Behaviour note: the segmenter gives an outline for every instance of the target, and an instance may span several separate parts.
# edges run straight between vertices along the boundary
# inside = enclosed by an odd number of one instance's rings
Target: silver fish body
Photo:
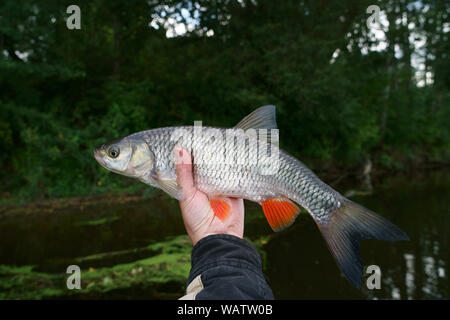
[[[231,129],[192,126],[159,128],[135,133],[112,143],[101,146],[95,150],[95,157],[100,164],[111,171],[136,178],[149,185],[160,188],[179,200],[179,190],[176,180],[174,149],[177,145],[191,152],[193,163],[193,176],[196,187],[210,197],[220,196],[239,197],[262,204],[264,212],[270,224],[275,231],[279,231],[292,224],[297,214],[295,204],[290,205],[291,201],[305,208],[311,215],[321,231],[338,265],[350,282],[357,287],[361,285],[362,265],[359,255],[359,241],[370,238],[392,241],[408,239],[407,235],[387,220],[347,199],[322,181],[300,161],[278,148],[276,141],[266,141],[265,137],[277,136],[269,131],[276,128],[275,107],[265,106],[256,110]]]
[[[318,221],[326,221],[340,208],[342,196],[336,191],[323,182],[309,169],[299,161],[274,145],[273,148],[278,148],[279,157],[274,161],[279,161],[279,168],[275,174],[262,174],[257,159],[249,159],[249,156],[258,157],[249,150],[249,143],[231,150],[226,146],[225,138],[230,130],[238,139],[249,140],[253,139],[240,129],[230,129],[203,127],[201,131],[216,130],[222,135],[223,139],[220,143],[211,140],[209,135],[199,131],[198,138],[187,139],[187,141],[173,139],[174,132],[183,130],[187,136],[193,137],[194,126],[185,127],[170,127],[151,130],[136,133],[130,136],[131,139],[142,139],[152,150],[155,161],[154,172],[163,172],[169,177],[176,178],[173,150],[176,145],[191,151],[193,160],[193,174],[196,187],[201,191],[209,195],[221,195],[242,198],[259,203],[268,199],[282,197],[289,198],[301,205]],[[151,173],[140,180],[153,186],[158,186]],[[228,153],[236,155],[230,161],[222,161]],[[244,163],[239,163],[238,159],[247,159]],[[222,154],[219,158],[218,154]]]

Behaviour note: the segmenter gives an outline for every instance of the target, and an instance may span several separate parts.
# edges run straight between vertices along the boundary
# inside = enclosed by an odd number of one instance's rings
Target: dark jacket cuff
[[[258,252],[252,245],[245,240],[232,235],[220,234],[208,236],[202,239],[194,246],[191,256],[191,270],[188,280],[188,284],[195,278],[200,275],[205,288],[197,295],[197,299],[273,299],[273,294],[266,282],[262,270],[262,263]]]

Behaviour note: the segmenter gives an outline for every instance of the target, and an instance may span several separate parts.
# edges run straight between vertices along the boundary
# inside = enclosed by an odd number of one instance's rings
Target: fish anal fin
[[[209,199],[210,205],[216,217],[218,217],[221,221],[225,221],[229,215],[231,206],[230,207],[230,203],[226,200],[222,198],[217,197],[213,197]]]
[[[287,198],[281,197],[279,198],[270,198],[266,200],[261,202],[262,207],[265,215],[271,228],[276,232],[280,231],[292,225],[300,211],[299,207]]]

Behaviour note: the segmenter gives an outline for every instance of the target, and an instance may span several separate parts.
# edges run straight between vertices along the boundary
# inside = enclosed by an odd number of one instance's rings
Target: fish
[[[357,288],[361,288],[363,266],[359,252],[360,241],[367,239],[375,239],[389,241],[409,240],[407,234],[386,219],[372,211],[346,198],[320,179],[300,161],[278,147],[279,134],[276,119],[276,108],[272,105],[266,105],[255,110],[231,128],[206,127],[196,121],[193,126],[180,126],[159,128],[138,132],[102,145],[94,149],[94,157],[100,165],[112,172],[137,179],[146,184],[163,190],[173,198],[181,200],[182,194],[176,178],[176,160],[174,154],[174,147],[183,148],[190,152],[192,158],[194,185],[207,195],[216,217],[224,221],[228,216],[229,207],[223,197],[243,198],[260,204],[270,227],[276,232],[282,231],[293,224],[302,207],[310,214],[321,232],[338,266],[349,282]]]

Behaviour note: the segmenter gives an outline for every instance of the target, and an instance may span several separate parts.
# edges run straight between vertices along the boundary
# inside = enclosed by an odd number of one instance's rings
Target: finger
[[[176,170],[177,178],[177,182],[181,189],[183,197],[183,201],[187,200],[195,193],[196,189],[194,185],[192,170],[192,163],[190,154],[185,150],[179,147],[174,147],[175,157]]]
[[[229,200],[234,210],[233,210],[235,213],[239,218],[243,218],[244,214],[244,202],[242,198],[229,198]]]

